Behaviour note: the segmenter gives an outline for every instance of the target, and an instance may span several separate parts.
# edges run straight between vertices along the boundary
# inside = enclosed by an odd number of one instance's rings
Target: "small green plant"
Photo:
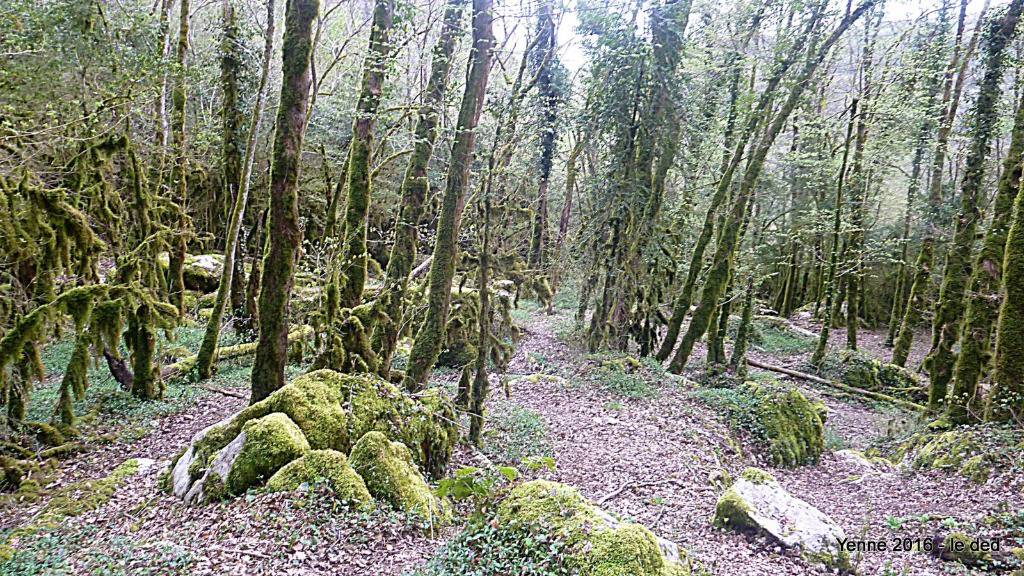
[[[898,517],[890,515],[885,515],[885,523],[887,527],[891,530],[896,531],[902,530],[908,518],[902,517]]]
[[[622,409],[622,404],[617,400],[611,400],[603,403],[602,406],[604,409],[609,410],[618,411]]]
[[[551,447],[546,438],[546,426],[538,413],[524,406],[510,402],[497,402],[486,419],[488,427],[484,434],[483,452],[495,462],[505,465],[517,465],[524,457],[539,456],[551,457],[552,453]]]
[[[519,472],[516,468],[508,466],[496,466],[496,471],[492,471],[470,466],[458,468],[453,477],[442,478],[433,492],[440,498],[450,498],[456,501],[469,501],[473,504],[475,514],[480,515],[490,508],[495,499],[496,489],[502,482],[514,482],[519,476]]]

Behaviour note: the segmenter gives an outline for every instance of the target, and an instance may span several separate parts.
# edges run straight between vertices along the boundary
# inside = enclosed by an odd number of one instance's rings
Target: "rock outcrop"
[[[839,548],[838,540],[845,538],[844,532],[833,520],[816,508],[804,501],[789,494],[770,473],[754,468],[747,468],[721,496],[717,502],[713,520],[715,525],[745,533],[763,534],[787,548],[798,551],[805,560],[847,573],[853,570],[848,553]]]

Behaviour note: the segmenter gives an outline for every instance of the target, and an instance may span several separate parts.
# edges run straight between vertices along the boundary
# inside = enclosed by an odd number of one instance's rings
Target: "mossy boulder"
[[[222,469],[227,470],[225,447],[237,440],[247,423],[276,413],[284,416],[296,426],[311,450],[334,450],[343,454],[348,453],[354,441],[373,430],[409,446],[413,459],[429,476],[441,476],[448,464],[457,435],[455,411],[451,401],[439,390],[430,390],[413,397],[394,385],[374,375],[341,374],[331,370],[318,370],[301,376],[262,400],[240,411],[230,418],[199,432],[172,462],[171,470],[162,483],[163,487],[189,502],[210,501],[212,485],[197,487],[219,457]],[[236,493],[236,486],[225,486],[225,494]],[[226,474],[219,474],[220,480],[227,480]],[[241,450],[237,444],[232,450]]]
[[[241,447],[230,466],[230,470],[224,479],[227,491],[231,494],[239,494],[251,487],[260,486],[284,466],[310,451],[310,445],[300,429],[287,415],[278,412],[247,422],[236,440],[240,440]]]
[[[988,452],[980,436],[970,428],[958,428],[944,431],[940,430],[936,431],[925,430],[910,437],[897,449],[896,458],[902,461],[902,465],[918,469],[942,469],[955,471],[978,482],[986,482],[996,465],[996,455]]]
[[[881,362],[858,352],[846,351],[836,365],[826,366],[826,374],[849,386],[884,393],[916,402],[927,401],[928,391],[910,370],[895,364]]]
[[[938,551],[938,555],[942,560],[959,562],[965,566],[980,567],[993,563],[993,558],[990,552],[983,550],[973,538],[961,532],[955,532],[949,534],[944,538]]]
[[[780,388],[748,382],[745,386],[756,403],[756,412],[757,428],[754,432],[765,445],[765,451],[771,464],[780,467],[793,467],[816,462],[824,450],[823,423],[820,414],[825,406],[813,404],[798,390]]]
[[[682,576],[691,574],[686,556],[672,543],[658,538],[646,528],[637,524],[618,521],[582,497],[578,491],[566,485],[543,480],[537,480],[516,486],[499,505],[497,518],[500,529],[509,530],[528,538],[540,534],[557,534],[565,537],[566,562],[570,570],[583,576]]]
[[[190,290],[207,293],[217,290],[223,265],[223,254],[210,254],[192,255],[186,255],[182,270],[185,287]],[[158,254],[157,261],[159,266],[165,270],[169,268],[169,256],[167,252]]]
[[[719,498],[712,521],[717,526],[748,534],[761,534],[789,549],[795,550],[808,562],[819,563],[829,568],[845,573],[853,572],[848,553],[838,548],[837,540],[845,537],[843,531],[831,518],[806,502],[789,494],[770,473],[754,468],[747,468]]]
[[[292,491],[304,484],[322,482],[328,485],[338,499],[362,507],[371,507],[374,501],[363,480],[350,465],[345,454],[334,450],[314,450],[285,465],[270,478],[266,486],[269,491]]]
[[[353,447],[349,460],[352,467],[362,478],[370,494],[376,498],[389,503],[396,508],[438,523],[448,523],[451,519],[451,511],[443,502],[433,495],[429,487],[413,462],[410,452],[404,444],[390,441],[383,433],[372,431],[364,435]]]

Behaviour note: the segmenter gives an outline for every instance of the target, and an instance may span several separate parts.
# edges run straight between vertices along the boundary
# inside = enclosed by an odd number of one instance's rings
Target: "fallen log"
[[[258,342],[250,342],[232,346],[217,348],[214,360],[219,361],[244,356],[255,353]],[[160,375],[164,378],[180,373],[187,372],[193,368],[199,355],[193,355],[182,359],[162,370]],[[313,336],[313,328],[307,324],[290,331],[287,337],[289,343],[301,338],[307,338]]]
[[[916,411],[922,412],[926,410],[924,406],[888,395],[846,385],[832,380],[782,367],[765,364],[756,360],[748,358],[747,363],[751,366],[805,380],[826,385],[850,393],[898,405]]]

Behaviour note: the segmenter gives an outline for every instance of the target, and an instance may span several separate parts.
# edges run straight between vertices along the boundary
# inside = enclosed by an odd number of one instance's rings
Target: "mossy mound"
[[[309,452],[310,445],[298,426],[283,413],[273,413],[267,416],[246,422],[238,438],[242,438],[240,450],[232,465],[226,479],[226,488],[230,494],[239,494],[251,487],[263,485],[265,481],[287,464]]]
[[[352,449],[349,461],[353,469],[362,477],[370,494],[379,499],[387,502],[396,508],[439,523],[448,523],[451,519],[451,510],[433,495],[429,487],[417,469],[406,446],[399,442],[391,442],[383,433],[372,431],[363,436]]]
[[[741,419],[746,421],[745,427],[753,436],[771,465],[781,467],[792,467],[815,463],[824,450],[823,423],[821,412],[826,411],[820,402],[812,403],[799,391],[794,388],[785,388],[754,382],[745,382],[740,388],[740,405],[735,409],[745,411]]]
[[[279,468],[310,450],[334,450],[344,454],[350,450],[352,442],[373,430],[410,446],[413,460],[429,474],[440,477],[445,471],[457,436],[456,419],[451,401],[437,390],[431,390],[414,397],[374,375],[347,375],[328,370],[319,370],[301,376],[263,400],[244,409],[231,418],[199,432],[172,462],[171,470],[162,481],[162,486],[188,502],[204,502],[241,491],[265,480]],[[274,414],[280,415],[275,419],[288,422],[305,444],[305,450],[290,451],[291,458],[276,464],[276,468],[260,468],[255,476],[247,474],[236,483],[227,476],[236,465],[235,458],[243,448],[241,437],[249,423]],[[213,477],[210,472],[219,468]]]
[[[217,290],[223,265],[223,254],[202,254],[200,255],[186,255],[182,271],[184,282],[187,289],[197,291],[204,294]],[[157,258],[158,265],[164,270],[169,269],[169,254],[162,251]]]
[[[685,554],[679,558],[678,547],[659,539],[647,529],[637,524],[617,521],[583,498],[578,491],[566,485],[543,480],[538,480],[522,484],[513,489],[498,507],[499,528],[530,538],[540,534],[563,536],[567,567],[574,573],[587,576],[678,576],[689,575],[690,571]]]
[[[304,484],[312,484],[316,482],[324,482],[330,487],[338,499],[364,507],[372,506],[373,500],[363,480],[349,464],[347,457],[343,453],[332,450],[314,450],[282,467],[268,481],[266,486],[269,491],[292,491]]]
[[[824,368],[825,374],[849,386],[887,394],[915,402],[926,402],[928,395],[927,388],[921,384],[911,371],[895,364],[885,363],[853,351],[845,351],[838,363],[827,364]]]

